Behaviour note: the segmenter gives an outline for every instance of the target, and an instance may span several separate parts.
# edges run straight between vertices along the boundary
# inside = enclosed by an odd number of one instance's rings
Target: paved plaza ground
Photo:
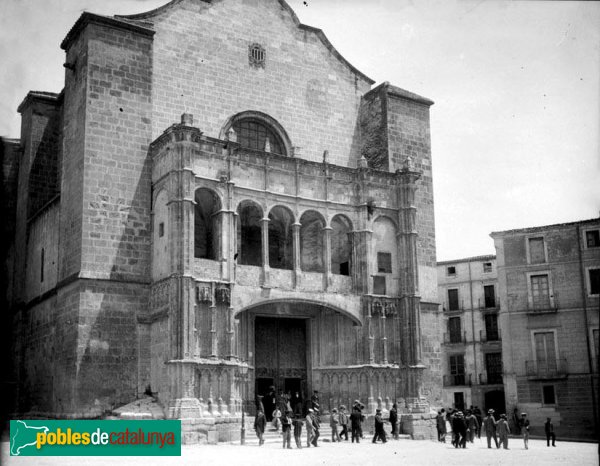
[[[181,457],[162,458],[142,457],[85,458],[81,457],[47,457],[33,458],[8,456],[8,442],[2,442],[0,464],[5,465],[58,465],[62,466],[97,465],[137,465],[141,466],[164,465],[196,465],[201,466],[224,465],[255,465],[276,464],[284,466],[335,465],[420,465],[460,466],[473,465],[561,465],[598,465],[598,444],[589,443],[557,442],[557,448],[548,448],[543,440],[530,440],[529,450],[524,450],[522,439],[510,439],[509,450],[487,449],[484,440],[469,445],[467,449],[454,449],[451,445],[425,441],[399,440],[375,445],[368,441],[357,444],[345,443],[341,444],[323,443],[317,448],[284,450],[277,444],[266,444],[262,447],[233,445],[183,446]]]

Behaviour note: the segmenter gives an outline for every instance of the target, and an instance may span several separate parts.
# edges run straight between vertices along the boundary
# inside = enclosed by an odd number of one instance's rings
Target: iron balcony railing
[[[546,379],[562,378],[566,376],[568,372],[567,360],[563,358],[558,359],[537,361],[539,360],[529,360],[525,362],[526,371],[526,375],[531,378]]]
[[[491,342],[499,342],[502,340],[501,335],[501,331],[502,330],[498,329],[494,331],[480,330],[480,340],[482,343]]]
[[[466,332],[447,332],[449,333],[444,333],[443,342],[445,344],[465,344],[467,341]]]
[[[479,385],[503,384],[503,374],[500,372],[489,372],[485,373],[479,373]]]
[[[527,313],[552,313],[558,311],[558,296],[553,297],[549,297],[546,299],[538,299],[529,301],[527,307]]]
[[[480,300],[477,301],[477,307],[475,307],[479,310],[488,310],[499,309],[500,307],[500,301],[496,299],[488,299],[490,298],[483,300],[483,302]]]
[[[472,386],[472,374],[454,374],[452,375],[443,375],[443,385],[447,387],[452,386]]]
[[[491,311],[500,309],[500,301],[496,300],[483,303],[478,301],[477,304],[473,304],[473,306],[467,305],[463,302],[459,303],[457,308],[451,309],[449,308],[449,304],[445,303],[442,307],[444,312],[449,313],[456,313],[468,311],[472,310],[483,311]]]

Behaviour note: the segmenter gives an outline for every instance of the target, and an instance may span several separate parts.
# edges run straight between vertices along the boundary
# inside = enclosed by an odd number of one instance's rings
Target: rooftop
[[[453,260],[450,260],[437,262],[437,265],[444,265],[460,263],[469,262],[486,261],[495,260],[497,256],[493,255],[482,255],[480,256],[475,256]]]
[[[523,233],[538,232],[551,229],[563,228],[589,224],[600,223],[600,217],[596,218],[571,222],[561,223],[541,226],[533,227],[528,227],[519,229],[515,229],[502,231],[498,231],[490,233],[490,236],[503,236]]]

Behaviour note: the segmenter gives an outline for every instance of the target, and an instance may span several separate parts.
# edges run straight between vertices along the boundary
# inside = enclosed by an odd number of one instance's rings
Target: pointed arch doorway
[[[263,397],[263,401],[266,417],[270,420],[279,392],[289,393],[293,396],[298,393],[302,401],[306,400],[308,377],[308,346],[307,342],[308,326],[309,319],[297,318],[262,316],[256,316],[254,324],[255,340],[254,344],[255,352],[255,393]]]

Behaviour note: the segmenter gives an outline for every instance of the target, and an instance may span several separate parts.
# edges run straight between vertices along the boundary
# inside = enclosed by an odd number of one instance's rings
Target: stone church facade
[[[429,113],[432,101],[384,82],[378,86],[344,59],[320,30],[301,24],[284,0],[175,0],[160,8],[140,15],[107,17],[84,13],[65,37],[65,88],[60,94],[31,91],[21,104],[22,128],[20,140],[4,140],[5,205],[12,242],[6,254],[8,269],[7,296],[12,318],[16,414],[58,417],[97,417],[148,392],[159,398],[167,417],[185,419],[185,439],[196,442],[211,429],[223,441],[243,410],[253,414],[255,397],[272,387],[300,392],[305,400],[318,389],[324,411],[360,397],[370,412],[397,401],[405,418],[404,429],[419,438],[432,436],[428,408],[442,403]]]

